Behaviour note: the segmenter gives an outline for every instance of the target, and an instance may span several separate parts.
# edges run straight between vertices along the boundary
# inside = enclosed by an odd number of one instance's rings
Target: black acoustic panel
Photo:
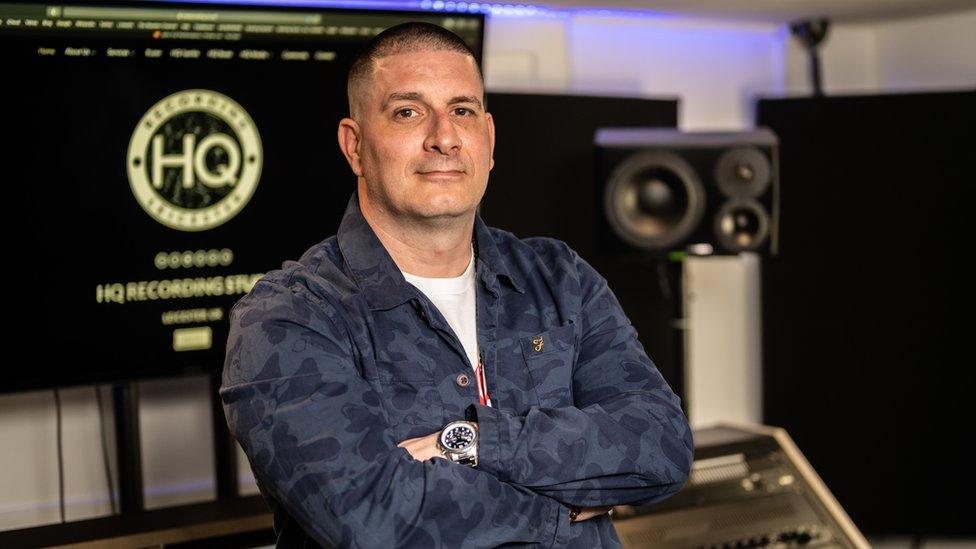
[[[859,527],[872,534],[973,535],[976,529],[970,510],[975,481],[968,445],[973,433],[970,391],[973,385],[967,317],[971,314],[972,282],[964,279],[964,265],[971,254],[971,230],[965,230],[973,210],[970,188],[974,182],[971,132],[975,122],[976,92],[958,92],[759,101],[758,124],[771,127],[780,137],[782,195],[779,257],[766,259],[763,276],[764,422],[787,428]]]
[[[488,109],[494,116],[496,131],[495,167],[492,171],[481,213],[488,224],[511,231],[520,237],[549,236],[564,240],[605,277],[637,330],[645,349],[677,394],[682,394],[680,351],[671,323],[673,303],[667,295],[676,275],[673,268],[646,257],[628,258],[600,248],[598,241],[599,203],[593,199],[597,192],[595,132],[600,127],[676,127],[678,101],[611,97],[492,93],[488,97]],[[661,272],[671,272],[670,276],[662,277]]]

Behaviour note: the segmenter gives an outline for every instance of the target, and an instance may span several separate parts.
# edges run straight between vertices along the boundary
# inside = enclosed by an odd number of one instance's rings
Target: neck
[[[400,270],[417,276],[437,278],[456,277],[464,273],[471,259],[472,250],[471,246],[474,223],[474,212],[467,216],[445,220],[415,220],[396,217],[371,203],[364,193],[359,193],[360,208],[363,216]]]

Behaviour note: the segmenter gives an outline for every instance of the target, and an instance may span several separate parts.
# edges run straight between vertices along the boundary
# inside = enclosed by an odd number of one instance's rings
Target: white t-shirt
[[[416,287],[430,299],[442,314],[459,339],[467,355],[473,369],[477,369],[478,353],[476,315],[475,260],[472,248],[471,259],[465,271],[459,277],[437,278],[422,277],[401,271],[407,281]]]

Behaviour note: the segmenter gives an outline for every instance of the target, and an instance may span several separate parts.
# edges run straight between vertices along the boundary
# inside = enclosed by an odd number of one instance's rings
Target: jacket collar
[[[353,191],[337,233],[339,246],[346,264],[351,272],[371,309],[376,310],[388,309],[401,304],[416,296],[416,289],[406,281],[396,264],[363,216],[359,205],[358,191]],[[495,278],[505,278],[518,293],[524,293],[522,281],[512,274],[489,229],[480,216],[476,212],[474,230],[478,252],[477,267],[480,279],[491,288]]]

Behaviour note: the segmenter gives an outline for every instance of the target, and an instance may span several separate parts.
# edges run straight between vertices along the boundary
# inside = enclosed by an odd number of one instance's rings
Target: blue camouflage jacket
[[[473,373],[462,345],[434,304],[403,276],[362,215],[354,192],[337,234],[312,247],[301,258],[267,274],[232,308],[221,395],[229,428],[246,453],[261,491],[274,511],[279,546],[390,547],[621,547],[608,514],[570,524],[568,506],[640,505],[657,501],[678,490],[687,479],[693,456],[692,434],[676,397],[645,352],[636,333],[604,278],[563,242],[548,238],[521,238],[487,225],[476,215],[478,336],[492,407],[479,404],[476,384],[459,382],[458,375]],[[430,434],[462,417],[479,422],[479,465],[474,468],[439,458],[417,461],[398,442]]]

